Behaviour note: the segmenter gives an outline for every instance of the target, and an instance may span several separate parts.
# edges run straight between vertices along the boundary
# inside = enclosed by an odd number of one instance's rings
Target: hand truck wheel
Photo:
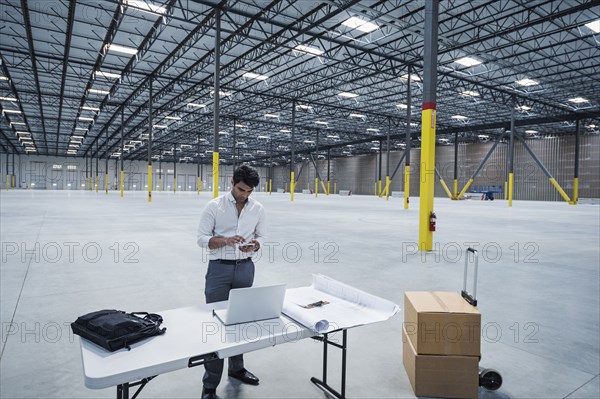
[[[486,390],[496,390],[500,388],[502,384],[502,378],[499,372],[493,369],[485,369],[480,372],[479,377],[479,386],[483,386]]]

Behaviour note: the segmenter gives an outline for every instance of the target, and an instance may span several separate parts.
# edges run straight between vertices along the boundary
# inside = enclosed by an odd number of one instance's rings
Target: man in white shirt
[[[249,196],[259,183],[259,175],[255,169],[247,165],[243,165],[234,170],[231,192],[210,201],[203,211],[199,225],[197,239],[198,245],[209,250],[209,261],[205,284],[205,296],[208,303],[228,300],[230,289],[248,287],[252,286],[255,270],[251,255],[260,249],[266,237],[266,217],[263,205]],[[202,399],[216,399],[216,389],[221,379],[225,360],[220,359],[205,363]],[[244,368],[243,355],[229,357],[228,375],[250,385],[258,385],[259,379]]]

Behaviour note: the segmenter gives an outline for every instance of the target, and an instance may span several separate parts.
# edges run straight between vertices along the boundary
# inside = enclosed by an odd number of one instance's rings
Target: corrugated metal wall
[[[562,201],[562,197],[550,183],[546,176],[518,139],[515,143],[514,160],[514,200],[527,200]],[[378,154],[331,159],[331,190],[335,181],[339,190],[351,190],[354,194],[374,195],[378,176],[379,163]],[[573,193],[573,183],[575,144],[575,136],[558,138],[532,139],[525,142],[571,198]],[[580,136],[579,198],[600,198],[600,136],[593,135]],[[502,199],[506,175],[508,143],[500,143],[476,177],[469,191],[479,192],[491,189],[503,191],[495,196]],[[458,145],[458,191],[462,189],[493,145],[492,141],[486,143],[462,144]],[[453,190],[454,170],[454,145],[436,146],[436,166],[451,191]],[[411,196],[419,196],[420,149],[411,151],[411,179],[410,190]],[[315,168],[310,161],[306,161],[297,186],[297,191],[309,188],[314,191]],[[276,168],[274,187],[284,187],[289,180],[289,166]],[[392,181],[391,191],[404,191],[403,175],[404,161]],[[389,173],[393,173],[403,152],[390,152]],[[322,179],[327,177],[327,160],[319,160],[318,165]],[[446,193],[439,183],[435,184],[435,193],[436,197],[445,197]],[[384,181],[387,169],[387,156],[385,152],[381,163]],[[296,164],[296,174],[301,166]]]
[[[17,156],[15,160],[16,187],[24,187],[35,181],[37,188],[52,188],[65,189],[68,182],[74,183],[73,189],[80,188],[85,179],[85,161],[78,158],[68,158],[32,156]],[[378,154],[332,159],[330,163],[331,191],[336,183],[337,190],[350,190],[356,194],[375,195],[379,165]],[[573,193],[575,136],[527,140],[527,144],[571,198]],[[562,201],[561,197],[535,162],[527,152],[521,142],[516,141],[514,154],[515,200],[533,200]],[[600,198],[600,135],[581,135],[580,141],[579,198]],[[506,176],[507,143],[500,143],[473,182],[472,191],[481,191],[491,186],[503,189]],[[459,145],[458,168],[459,191],[464,186],[493,145],[493,142]],[[436,166],[452,192],[454,176],[454,145],[436,147]],[[143,190],[146,164],[141,161],[125,161],[126,189]],[[314,191],[315,169],[311,161],[306,159],[296,186],[298,192],[309,188]],[[419,196],[420,159],[420,150],[411,150],[411,196]],[[289,166],[273,167],[273,190],[289,188]],[[189,175],[182,190],[195,190],[197,165],[192,164],[178,164],[177,173]],[[404,161],[392,181],[391,191],[404,191],[403,175]],[[55,179],[57,171],[51,170],[54,163],[76,165],[76,171],[70,172],[64,171],[61,179]],[[231,166],[222,166],[220,170],[220,184],[222,189],[226,189],[231,179]],[[393,174],[402,155],[400,151],[390,153],[388,173]],[[204,164],[203,171],[204,190],[212,185],[212,167]],[[0,174],[3,188],[6,172],[6,154],[0,154]],[[327,180],[327,160],[320,159],[317,163],[321,178]],[[268,170],[260,167],[261,184],[257,191],[265,191]],[[384,151],[382,162],[382,176],[384,180],[388,167],[387,155]],[[447,196],[440,184],[435,184],[435,196],[442,197]],[[109,177],[113,185],[115,162],[111,160],[109,164]],[[104,160],[100,160],[100,182],[102,189],[104,182]],[[163,162],[163,169],[172,169],[173,163]],[[9,172],[12,173],[12,155],[9,159]],[[300,163],[295,166],[296,174],[300,171]],[[178,184],[185,182],[178,178]],[[155,161],[154,166],[158,167],[159,163]],[[61,184],[54,188],[53,183]]]

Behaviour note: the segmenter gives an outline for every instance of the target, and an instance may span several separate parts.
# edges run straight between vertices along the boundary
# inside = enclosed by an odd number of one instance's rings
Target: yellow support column
[[[423,103],[422,118],[421,164],[420,195],[419,226],[419,250],[424,251],[431,251],[433,247],[433,234],[429,228],[429,221],[431,212],[433,212],[435,173],[435,144],[436,116],[435,103]]]
[[[96,193],[98,193],[99,187],[99,177],[100,176],[96,175],[95,180],[95,189]]]
[[[451,199],[453,199],[452,193],[451,193],[444,180],[442,179],[440,179],[440,183],[448,196]]]
[[[330,195],[330,182],[328,179],[327,184],[327,195]]]
[[[458,195],[458,180],[456,179],[454,179],[453,186],[453,199],[457,200],[458,198],[457,193]]]
[[[337,192],[337,182],[334,182],[334,194],[338,193]]]
[[[386,182],[385,189],[386,201],[389,200],[389,189],[391,182],[390,177],[386,175]]]
[[[458,195],[457,199],[462,198],[462,197],[468,189],[474,180],[472,178],[468,180],[467,184],[466,184]]]
[[[177,180],[175,176],[174,177],[174,183],[173,192],[175,193],[177,190]]]
[[[107,174],[105,177],[105,193],[108,194],[109,190],[109,178]]]
[[[506,180],[504,183],[504,200],[507,200],[508,198],[508,184]]]
[[[290,197],[292,203],[294,200],[295,182],[294,177],[294,173],[292,170],[291,174],[290,183]]]
[[[513,190],[514,176],[512,172],[510,174],[509,172],[508,191],[508,206],[510,207],[512,206],[513,196]]]
[[[569,203],[571,200],[569,197],[558,183],[554,178],[550,178],[549,180],[551,184],[555,187],[564,200]]]
[[[212,172],[213,182],[213,197],[216,198],[218,197],[218,187],[219,165],[219,152],[213,152],[213,168]]]
[[[147,181],[148,187],[148,202],[152,202],[152,166],[150,163],[148,166],[148,183]]]
[[[12,175],[12,183],[11,187],[14,188],[16,188],[16,176],[14,175]]]
[[[197,177],[197,194],[199,194],[201,190],[202,185],[202,181],[200,177]]]
[[[6,191],[9,191],[9,176],[7,173],[5,181],[5,185]]]
[[[272,179],[269,179],[269,195],[271,195],[272,191]]]
[[[122,169],[120,172],[120,196],[123,197],[124,195],[124,172]]]
[[[315,177],[315,197],[318,197],[319,190],[318,181],[318,177]]]
[[[404,182],[404,209],[408,209],[409,207],[410,182],[410,167],[409,165],[405,165]]]
[[[377,194],[380,198],[382,195],[382,180],[380,179],[378,180],[377,189],[377,193],[379,194]]]
[[[578,200],[578,179],[579,178],[575,177],[573,183],[573,201],[572,199],[573,204],[577,204]]]

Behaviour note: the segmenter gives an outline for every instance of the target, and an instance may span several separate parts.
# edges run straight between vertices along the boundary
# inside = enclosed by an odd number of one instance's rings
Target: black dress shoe
[[[216,393],[216,389],[207,388],[203,388],[201,398],[204,399],[215,399],[217,398]]]
[[[248,371],[244,368],[240,369],[242,370],[236,371],[229,370],[228,375],[250,385],[258,385],[259,383],[259,379],[254,375],[250,372]]]

